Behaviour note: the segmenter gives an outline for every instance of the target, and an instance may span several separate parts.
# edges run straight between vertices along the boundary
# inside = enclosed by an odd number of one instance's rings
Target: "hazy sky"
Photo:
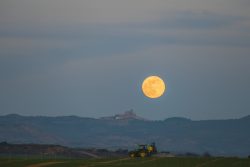
[[[132,109],[139,115],[149,119],[162,119],[174,116],[187,117],[193,119],[215,119],[238,118],[250,114],[250,0],[125,0],[0,0],[0,115],[15,113],[26,115],[75,115],[87,117],[98,117],[111,115]],[[168,88],[167,93],[159,99],[148,99],[141,93],[141,82],[149,75],[159,75],[167,82]]]

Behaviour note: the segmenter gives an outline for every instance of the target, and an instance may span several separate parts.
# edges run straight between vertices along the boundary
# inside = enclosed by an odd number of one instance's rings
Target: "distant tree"
[[[170,152],[168,151],[162,151],[159,153],[170,154]]]
[[[9,144],[5,141],[4,141],[0,143],[0,145],[7,145]]]
[[[114,152],[116,153],[121,154],[128,154],[128,150],[126,149],[118,149]]]
[[[247,157],[250,158],[250,155]]]
[[[203,157],[211,157],[211,154],[208,152],[204,152],[203,155]]]
[[[199,155],[195,153],[189,152],[185,153],[185,156],[190,157],[198,157]]]
[[[106,149],[97,149],[97,152],[102,153],[107,153],[110,152]]]

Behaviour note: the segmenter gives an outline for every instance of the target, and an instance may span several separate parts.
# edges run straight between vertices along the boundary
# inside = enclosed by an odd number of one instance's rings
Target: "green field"
[[[123,167],[250,167],[250,159],[236,158],[185,158],[181,157],[169,158],[158,158],[152,157],[150,158],[138,158],[132,159],[128,158],[112,159],[52,159],[47,159],[25,158],[0,158],[0,167],[57,167],[108,167],[112,166]]]

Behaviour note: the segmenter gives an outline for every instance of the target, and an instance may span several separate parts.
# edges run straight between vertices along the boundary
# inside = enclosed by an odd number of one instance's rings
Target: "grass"
[[[183,157],[167,158],[158,158],[153,157],[149,158],[138,158],[132,159],[128,158],[114,159],[116,158],[106,159],[68,159],[63,158],[55,159],[49,159],[27,158],[0,158],[0,167],[26,167],[32,164],[36,164],[50,162],[62,162],[64,163],[52,164],[46,166],[49,167],[111,167],[109,166],[116,167],[172,167],[250,167],[250,159],[238,158],[187,158]]]

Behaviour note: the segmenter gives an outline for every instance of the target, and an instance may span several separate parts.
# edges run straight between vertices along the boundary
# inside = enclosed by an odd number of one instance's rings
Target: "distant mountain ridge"
[[[147,121],[130,111],[123,114],[118,114],[111,117],[106,117],[98,119],[73,116],[47,117],[41,116],[23,116],[15,114],[0,116],[0,141],[6,141],[12,143],[26,143],[49,144],[58,144],[73,147],[96,148],[102,148],[115,149],[120,148],[129,149],[133,149],[137,144],[155,142],[159,150],[175,152],[188,152],[201,153],[208,152],[214,155],[246,156],[250,154],[250,135],[249,131],[250,123],[250,115],[239,119],[217,120],[209,120],[195,121],[184,118],[169,118],[162,121]]]

